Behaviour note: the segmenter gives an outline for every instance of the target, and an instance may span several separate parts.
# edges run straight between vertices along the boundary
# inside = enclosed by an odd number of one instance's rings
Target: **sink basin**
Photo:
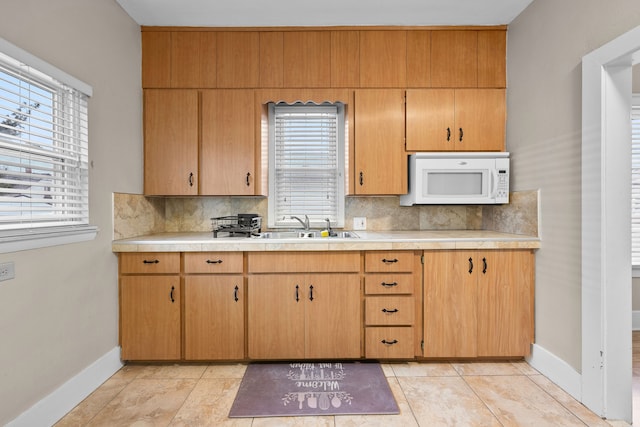
[[[312,231],[304,231],[300,230],[298,231],[272,231],[260,233],[258,238],[269,239],[319,239],[323,238],[332,239],[359,238],[359,236],[353,232],[349,231],[344,231],[334,232],[334,235],[326,237],[322,237],[320,231],[310,230]]]

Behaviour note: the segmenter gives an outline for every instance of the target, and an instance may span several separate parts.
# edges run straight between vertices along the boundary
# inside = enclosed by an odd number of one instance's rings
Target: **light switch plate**
[[[366,230],[366,217],[354,217],[353,222],[353,229],[356,230]]]
[[[15,269],[14,262],[6,262],[4,263],[0,263],[0,281],[10,280],[15,278]]]

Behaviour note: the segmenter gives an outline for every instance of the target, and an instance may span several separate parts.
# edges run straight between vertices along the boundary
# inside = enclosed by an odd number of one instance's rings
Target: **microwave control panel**
[[[496,197],[497,201],[508,201],[509,193],[509,180],[508,171],[505,169],[497,169],[497,186]]]

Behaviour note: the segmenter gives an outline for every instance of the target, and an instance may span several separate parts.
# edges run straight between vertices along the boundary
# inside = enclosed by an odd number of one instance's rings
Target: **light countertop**
[[[418,230],[416,231],[354,231],[360,238],[315,238],[265,239],[254,237],[222,237],[214,238],[211,232],[188,233],[182,232],[153,234],[112,241],[112,252],[194,252],[217,251],[310,251],[385,250],[471,249],[536,249],[540,247],[539,237],[480,230]]]

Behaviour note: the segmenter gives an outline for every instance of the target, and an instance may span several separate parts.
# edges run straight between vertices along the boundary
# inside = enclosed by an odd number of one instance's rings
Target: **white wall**
[[[640,4],[635,0],[562,0],[536,0],[509,26],[508,41],[507,149],[513,154],[513,190],[541,188],[541,225],[542,248],[537,252],[536,280],[536,343],[581,372],[581,107],[581,57],[640,24]]]
[[[117,347],[117,262],[111,251],[112,229],[112,192],[142,192],[142,119],[140,72],[140,29],[113,0],[22,0],[18,1],[3,1],[0,16],[0,37],[35,55],[92,86],[94,94],[89,103],[89,153],[93,166],[90,171],[90,221],[101,229],[97,238],[89,242],[0,255],[0,262],[15,261],[16,280],[0,283],[0,426],[13,419],[105,354]]]

